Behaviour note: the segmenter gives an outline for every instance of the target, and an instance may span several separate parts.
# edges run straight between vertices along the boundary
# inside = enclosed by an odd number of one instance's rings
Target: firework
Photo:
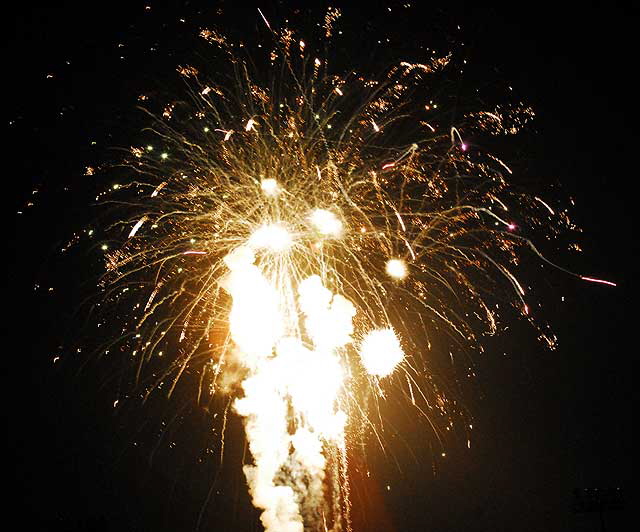
[[[274,41],[264,60],[270,74],[260,76],[240,47],[212,29],[199,34],[228,65],[230,76],[207,81],[194,66],[177,67],[189,86],[188,102],[168,102],[159,114],[150,114],[150,144],[133,147],[120,169],[130,180],[99,201],[118,205],[111,235],[116,244],[106,250],[107,271],[102,281],[110,308],[123,308],[126,320],[119,346],[130,354],[145,395],[161,388],[171,395],[185,374],[198,374],[198,402],[217,396],[227,397],[232,411],[243,418],[252,461],[244,470],[251,495],[266,530],[350,529],[347,451],[353,438],[361,438],[379,399],[390,393],[405,397],[434,426],[465,417],[437,384],[430,367],[431,339],[446,333],[460,345],[473,346],[481,333],[493,334],[498,329],[500,300],[528,316],[525,288],[516,275],[521,250],[538,251],[519,231],[514,219],[535,229],[570,225],[565,211],[557,213],[544,200],[511,191],[506,178],[512,172],[506,163],[465,141],[473,135],[514,134],[533,117],[533,110],[521,104],[468,113],[455,125],[436,112],[439,103],[416,95],[429,79],[448,67],[451,54],[421,63],[399,62],[378,76],[333,73],[326,57],[315,57],[312,46],[288,29],[277,30],[260,14]],[[330,40],[340,12],[331,9],[325,18],[324,37]]]

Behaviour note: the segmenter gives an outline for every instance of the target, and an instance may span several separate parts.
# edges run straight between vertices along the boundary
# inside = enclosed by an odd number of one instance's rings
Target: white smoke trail
[[[241,246],[224,259],[231,272],[222,283],[233,299],[230,315],[230,331],[241,361],[249,373],[241,385],[245,395],[234,403],[234,408],[245,420],[246,433],[254,463],[244,468],[254,505],[263,510],[261,520],[267,532],[301,532],[305,521],[320,519],[320,510],[325,506],[323,485],[325,477],[326,458],[323,452],[325,445],[343,445],[347,415],[338,408],[338,397],[343,384],[344,374],[338,351],[351,341],[355,308],[347,299],[328,290],[316,275],[302,281],[298,287],[299,300],[284,310],[289,316],[282,315],[285,304],[280,293],[255,264],[255,254],[250,246]],[[304,316],[305,331],[313,345],[313,349],[306,347],[301,338],[286,335],[285,324],[298,320],[298,315]]]

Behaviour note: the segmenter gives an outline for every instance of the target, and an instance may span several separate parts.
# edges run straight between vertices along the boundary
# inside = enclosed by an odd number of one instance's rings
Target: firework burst
[[[518,231],[512,209],[533,228],[554,216],[567,225],[566,213],[557,213],[541,199],[511,191],[507,179],[512,170],[501,160],[464,140],[478,134],[512,134],[534,117],[531,109],[520,104],[467,113],[458,124],[446,123],[436,101],[422,96],[430,79],[448,67],[450,54],[421,63],[399,62],[378,76],[333,72],[326,56],[314,56],[313,47],[290,29],[275,29],[264,19],[274,42],[265,57],[265,75],[244,48],[211,29],[199,33],[229,68],[210,82],[193,66],[178,66],[191,95],[184,101],[168,102],[160,113],[150,113],[149,144],[132,147],[118,171],[129,179],[98,200],[116,208],[103,281],[107,306],[126,316],[118,346],[131,354],[137,383],[148,393],[161,389],[171,395],[184,374],[198,375],[197,402],[223,395],[244,422],[253,462],[244,467],[250,491],[266,530],[350,529],[347,453],[350,443],[376,427],[371,415],[384,395],[395,394],[406,399],[435,429],[464,415],[437,383],[430,366],[432,338],[445,333],[461,346],[475,346],[480,333],[494,334],[499,320],[497,300],[507,301],[524,315],[529,314],[525,290],[515,273],[521,250],[538,252]],[[340,12],[330,9],[324,21],[324,38],[329,42]]]

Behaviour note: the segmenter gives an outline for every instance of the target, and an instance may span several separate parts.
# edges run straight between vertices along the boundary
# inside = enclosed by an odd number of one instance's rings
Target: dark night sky
[[[638,15],[609,3],[568,8],[533,3],[513,10],[418,7],[390,22],[390,32],[412,37],[398,46],[404,51],[419,43],[465,41],[470,78],[509,86],[536,109],[535,134],[526,134],[511,159],[525,177],[539,187],[556,187],[558,199],[574,197],[573,219],[583,228],[581,256],[550,247],[551,258],[578,272],[617,281],[617,289],[580,282],[557,271],[531,269],[546,317],[560,339],[557,351],[545,350],[523,324],[491,341],[477,362],[477,391],[468,398],[475,425],[471,450],[464,441],[452,442],[445,459],[431,457],[428,432],[416,431],[410,420],[398,420],[398,438],[391,437],[393,456],[383,457],[373,447],[370,458],[373,481],[353,487],[356,524],[364,507],[368,517],[361,530],[502,531],[599,530],[598,516],[571,513],[572,489],[590,487],[621,487],[630,496],[632,424],[631,381],[635,334],[630,324],[633,237],[632,200],[637,190],[633,22]],[[58,8],[16,3],[3,15],[3,122],[5,134],[2,180],[11,240],[5,245],[8,283],[4,387],[7,507],[25,530],[194,530],[202,509],[202,530],[258,530],[240,471],[242,447],[229,444],[225,465],[218,473],[216,459],[206,455],[208,413],[191,412],[168,438],[178,443],[170,449],[154,435],[165,406],[161,400],[114,415],[107,363],[82,364],[84,353],[53,365],[59,344],[73,345],[73,329],[83,316],[74,312],[78,302],[92,291],[89,280],[99,271],[95,253],[76,253],[61,260],[56,251],[77,226],[90,220],[84,167],[101,157],[126,128],[133,95],[157,73],[173,69],[183,53],[179,37],[161,24],[196,12],[192,4],[177,3],[175,10],[152,5],[151,15],[137,2],[75,5],[65,2]],[[347,23],[361,31],[386,23],[386,5],[403,14],[400,3],[390,2],[363,12],[346,8]],[[261,23],[254,7],[200,2],[207,13],[222,6],[232,24],[251,29]],[[132,59],[144,43],[160,42],[157,58],[141,64]],[[627,510],[605,515],[607,530],[622,530]],[[262,11],[275,19],[288,10],[279,3],[265,2]],[[227,441],[241,440],[241,426],[232,420]],[[370,57],[371,49],[351,48],[351,58]]]

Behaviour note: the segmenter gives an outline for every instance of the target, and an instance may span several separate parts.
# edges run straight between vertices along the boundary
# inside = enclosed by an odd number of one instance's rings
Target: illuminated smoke
[[[315,512],[324,506],[323,483],[326,463],[325,448],[331,445],[342,446],[347,415],[338,407],[338,400],[345,376],[338,351],[351,342],[355,308],[347,299],[328,290],[317,275],[311,276],[300,282],[298,303],[291,302],[268,280],[255,263],[255,254],[249,246],[241,246],[224,258],[230,272],[222,281],[223,287],[233,298],[229,319],[231,335],[238,351],[237,357],[248,370],[248,375],[240,384],[245,395],[235,401],[234,408],[245,420],[246,437],[255,463],[244,468],[254,505],[262,510],[261,519],[266,531],[303,531],[303,511],[301,500]],[[313,349],[306,347],[301,337],[285,332],[285,323],[292,323],[299,315],[304,316],[304,328],[313,345]]]

